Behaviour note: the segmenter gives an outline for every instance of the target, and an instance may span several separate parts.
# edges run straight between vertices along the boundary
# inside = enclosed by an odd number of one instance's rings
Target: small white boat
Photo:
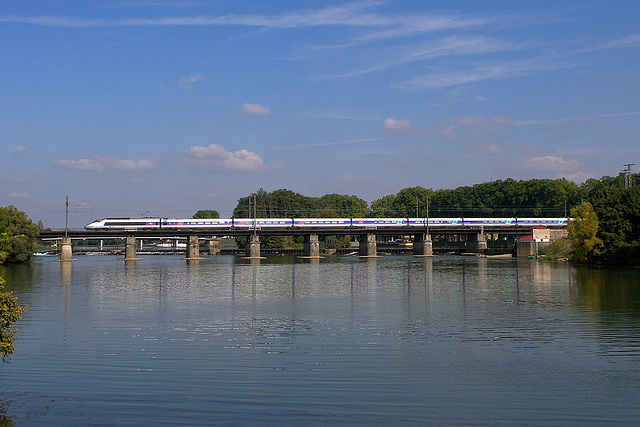
[[[38,251],[34,253],[33,252],[33,256],[55,256],[55,254],[51,254],[49,251],[45,250],[40,250],[42,251]]]

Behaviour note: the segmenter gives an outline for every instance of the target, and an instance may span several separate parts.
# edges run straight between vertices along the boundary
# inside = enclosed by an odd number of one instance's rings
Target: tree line
[[[395,194],[387,195],[368,203],[364,200],[352,195],[329,194],[321,197],[310,197],[284,189],[267,192],[263,188],[239,200],[233,212],[234,217],[250,218],[254,216],[263,218],[320,217],[441,217],[577,217],[576,224],[570,229],[576,238],[563,242],[575,261],[579,262],[618,265],[640,265],[640,174],[631,175],[632,185],[626,185],[625,174],[620,174],[616,177],[605,176],[600,179],[589,179],[581,185],[564,179],[499,180],[451,189],[434,190],[420,186],[404,188]]]
[[[580,204],[588,193],[582,187],[566,179],[550,180],[541,179],[522,181],[507,179],[452,189],[433,190],[419,186],[401,189],[397,194],[388,195],[373,201],[369,204],[364,200],[352,195],[329,194],[321,197],[309,197],[284,189],[268,192],[262,189],[239,200],[233,212],[234,217],[250,218],[254,216],[263,218],[320,217],[424,217],[428,214],[432,217],[565,217],[570,209]]]

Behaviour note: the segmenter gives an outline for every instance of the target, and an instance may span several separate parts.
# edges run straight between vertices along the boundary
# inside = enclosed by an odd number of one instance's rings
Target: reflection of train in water
[[[396,228],[400,227],[415,228],[426,228],[426,218],[263,218],[193,219],[159,218],[106,218],[90,223],[84,227],[89,230],[138,230],[161,229],[227,229],[280,228],[364,228],[368,227],[383,228]],[[567,225],[568,218],[428,218],[428,225],[436,227],[511,227],[535,227],[539,226],[554,227],[562,227]]]

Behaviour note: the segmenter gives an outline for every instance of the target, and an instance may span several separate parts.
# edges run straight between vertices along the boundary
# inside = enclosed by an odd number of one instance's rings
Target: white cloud
[[[413,128],[409,122],[405,120],[398,120],[391,118],[387,118],[383,123],[382,127],[388,131],[393,132],[409,132],[413,130]]]
[[[136,174],[147,173],[153,171],[157,168],[156,162],[150,159],[128,160],[130,159],[120,159],[113,157],[92,156],[90,159],[71,160],[65,159],[59,160],[54,163],[62,169],[76,171],[98,173],[115,172],[127,174]]]
[[[212,144],[208,146],[193,146],[186,149],[184,162],[189,165],[202,169],[214,172],[264,172],[271,169],[279,168],[282,166],[278,164],[267,166],[259,155],[250,151],[244,149],[233,152],[226,151],[222,146],[216,144]]]
[[[180,89],[187,90],[191,90],[193,86],[193,84],[205,78],[205,76],[201,75],[190,75],[190,76],[179,79],[178,86]]]
[[[17,154],[25,152],[28,149],[24,146],[20,145],[16,145],[11,148],[12,153]]]
[[[556,156],[541,156],[526,160],[521,165],[524,169],[537,172],[542,172],[554,174],[557,176],[561,176],[564,174],[574,174],[582,169],[584,165],[576,160],[566,160],[562,157]]]
[[[256,104],[244,103],[241,109],[241,114],[260,116],[265,116],[270,114],[270,108],[266,107]]]

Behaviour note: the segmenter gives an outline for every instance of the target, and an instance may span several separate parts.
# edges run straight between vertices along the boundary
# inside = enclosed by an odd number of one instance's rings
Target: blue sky
[[[95,218],[110,216],[190,216],[199,209],[214,209],[229,217],[238,199],[262,188],[268,191],[286,188],[312,197],[332,193],[356,195],[370,202],[406,187],[451,188],[499,179],[564,178],[580,183],[589,178],[617,174],[625,163],[640,163],[640,1],[503,1],[282,1],[278,2],[174,0],[74,1],[8,1],[0,5],[0,206],[12,204],[49,227],[64,227],[64,198],[70,195],[70,226],[79,228]]]

